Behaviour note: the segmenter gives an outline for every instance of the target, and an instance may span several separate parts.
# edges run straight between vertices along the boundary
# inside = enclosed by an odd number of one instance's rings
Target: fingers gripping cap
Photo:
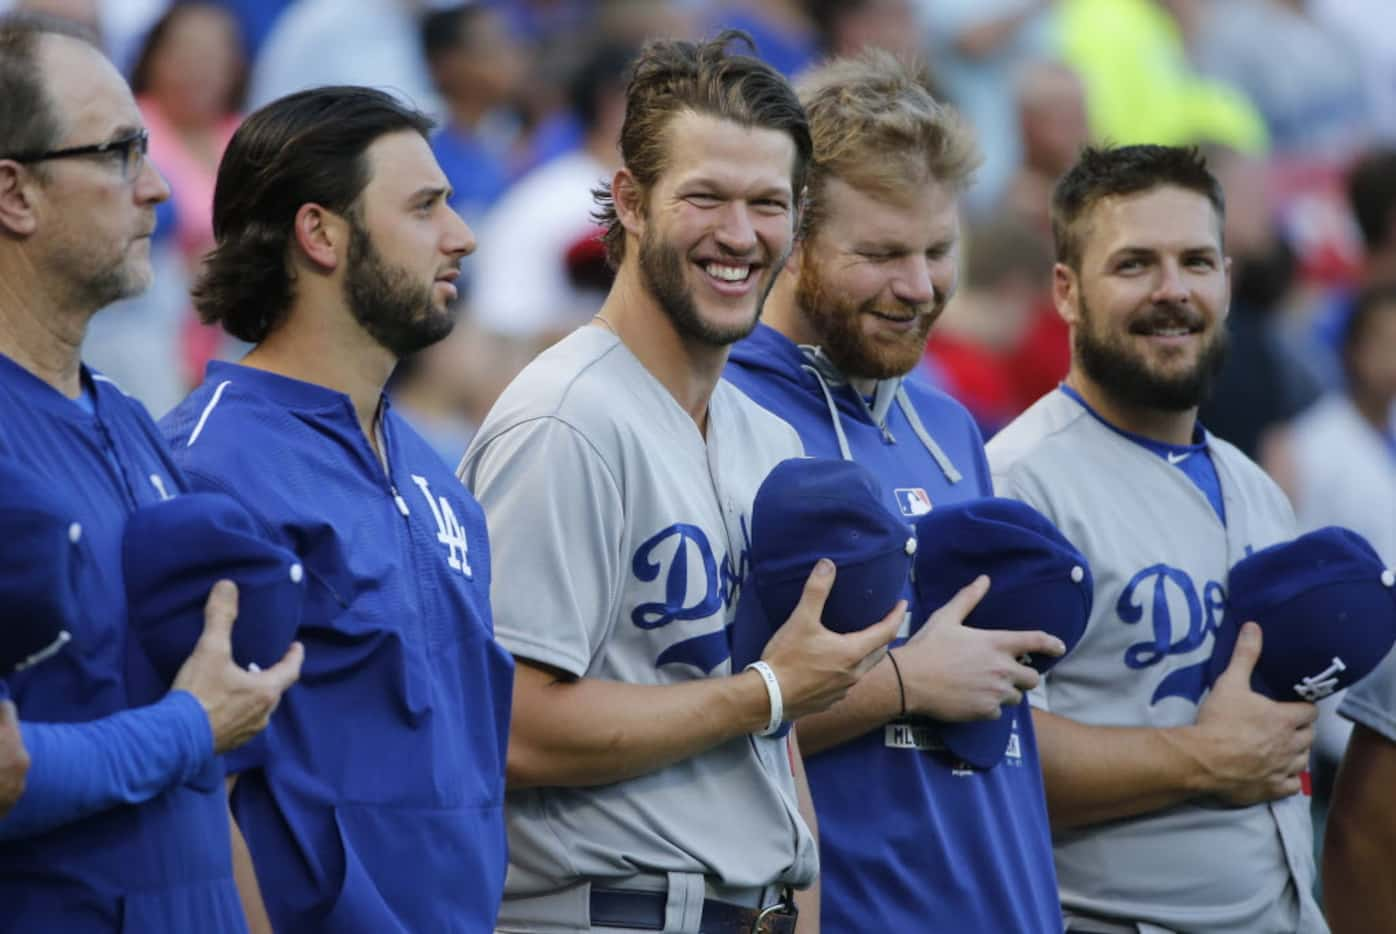
[[[837,632],[858,631],[884,618],[905,592],[916,541],[912,529],[885,505],[876,480],[867,469],[852,461],[799,457],[778,463],[757,491],[752,508],[751,568],[741,594],[732,631],[732,666],[734,672],[759,659],[769,639],[794,611],[816,561],[826,557],[836,565],[836,576],[822,615],[823,625]]]
[[[0,568],[5,570],[0,576],[0,678],[32,667],[57,652],[80,627],[80,572],[89,565],[87,544],[76,506],[66,502],[57,486],[42,479],[36,472],[11,460],[0,460]]]
[[[1251,554],[1234,565],[1229,574],[1227,608],[1216,639],[1209,674],[1213,683],[1229,664],[1241,625],[1250,620],[1259,623],[1263,634],[1262,651],[1252,676],[1252,689],[1274,699],[1316,701],[1359,681],[1376,667],[1396,643],[1396,577],[1364,537],[1348,529],[1329,526]]]
[[[982,573],[991,578],[990,590],[965,620],[965,625],[983,629],[1028,631],[1041,630],[1060,638],[1069,653],[1083,636],[1093,605],[1093,579],[1087,559],[1044,515],[1025,503],[1005,498],[989,497],[936,507],[917,521],[918,550],[913,571],[912,625],[919,625]],[[940,724],[941,739],[952,754],[977,768],[991,768],[1001,760],[1011,740],[1013,709],[1005,706],[998,720]],[[1044,674],[1060,659],[1033,653],[1024,661]]]
[[[235,499],[219,493],[192,493],[140,508],[129,517],[123,540],[123,567],[134,651],[128,653],[128,688],[144,703],[162,696],[193,649],[204,628],[204,606],[216,581],[230,579],[238,586],[238,614],[232,630],[232,655],[236,665],[269,668],[285,654],[300,624],[305,598],[305,570],[294,553],[265,539],[252,516]]]

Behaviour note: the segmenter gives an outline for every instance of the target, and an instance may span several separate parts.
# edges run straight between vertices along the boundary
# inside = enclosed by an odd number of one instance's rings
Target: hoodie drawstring
[[[935,460],[949,483],[957,483],[963,478],[947,455],[925,428],[903,387],[899,384],[897,390],[897,401],[917,437]]]
[[[830,415],[838,443],[841,456],[843,460],[852,461],[851,451],[838,413],[837,406],[829,386],[817,368],[806,364],[801,367],[814,375],[823,393]]]
[[[887,415],[894,400],[904,413],[915,435],[936,462],[947,482],[954,484],[963,478],[948,456],[926,429],[898,378],[879,381],[874,397],[874,407],[870,407],[860,393],[853,393],[870,422],[878,427],[887,443],[897,443],[887,426]],[[837,439],[842,459],[852,461],[853,457],[831,387],[846,385],[848,381],[818,346],[800,345],[800,349],[807,362],[801,368],[813,374],[823,393]]]

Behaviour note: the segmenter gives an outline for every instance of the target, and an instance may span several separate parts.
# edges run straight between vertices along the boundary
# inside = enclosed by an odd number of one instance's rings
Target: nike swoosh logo
[[[1171,465],[1177,465],[1190,456],[1192,452],[1184,452],[1180,453],[1170,452],[1166,452],[1166,458]]]

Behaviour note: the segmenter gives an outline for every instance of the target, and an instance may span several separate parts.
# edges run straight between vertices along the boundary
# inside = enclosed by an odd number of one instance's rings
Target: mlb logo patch
[[[901,513],[905,516],[916,517],[929,513],[933,507],[931,501],[925,490],[921,488],[899,488],[894,490]]]

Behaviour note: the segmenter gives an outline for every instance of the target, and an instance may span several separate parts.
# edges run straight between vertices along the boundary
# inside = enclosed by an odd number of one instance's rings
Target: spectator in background
[[[1224,243],[1231,262],[1231,312],[1226,322],[1230,348],[1210,398],[1202,403],[1198,418],[1210,432],[1236,445],[1249,457],[1270,466],[1267,450],[1279,430],[1317,398],[1320,390],[1308,367],[1281,338],[1277,323],[1287,306],[1295,276],[1295,256],[1280,236],[1273,215],[1273,194],[1268,186],[1264,160],[1222,147],[1209,147],[1208,160],[1226,195]]]
[[[602,44],[638,48],[645,40],[658,36],[688,36],[702,32],[693,25],[707,1],[683,2],[679,0],[515,0],[500,9],[509,16],[514,30],[528,44],[530,64],[517,99],[525,129],[516,143],[512,164],[515,179],[556,158],[583,147],[588,130],[573,103],[570,87],[598,45]]]
[[[802,0],[717,0],[709,11],[707,28],[710,32],[729,27],[742,30],[751,36],[759,57],[787,77],[793,77],[812,65],[820,54],[820,34],[807,8],[816,5]]]
[[[231,13],[217,3],[194,1],[173,4],[149,31],[134,64],[130,82],[150,134],[150,157],[172,189],[173,218],[169,232],[183,267],[180,278],[189,281],[213,245],[212,204],[218,162],[241,118],[247,70],[238,23]],[[148,340],[162,346],[179,394],[151,401],[162,413],[201,380],[206,363],[217,354],[222,342],[217,331],[199,323],[186,297],[181,299],[177,310],[144,318],[110,322],[111,329],[124,331],[135,342]],[[120,366],[118,376],[124,376],[129,366]],[[135,376],[141,386],[150,376]]]
[[[1371,151],[1359,159],[1351,169],[1348,181],[1349,202],[1363,239],[1365,254],[1359,281],[1364,286],[1396,281],[1396,147],[1383,147]]]
[[[561,38],[574,37],[586,30],[593,21],[598,0],[511,0],[500,5],[500,9],[508,18],[512,33],[529,44],[538,44]]]
[[[434,84],[441,96],[448,116],[432,140],[432,149],[454,190],[449,206],[470,223],[477,224],[510,184],[509,149],[518,128],[502,112],[513,100],[521,82],[524,66],[522,51],[499,12],[481,3],[465,3],[430,13],[422,21],[422,45]]]
[[[1336,523],[1353,529],[1366,536],[1387,564],[1396,566],[1396,421],[1396,282],[1363,290],[1357,299],[1342,342],[1342,359],[1346,385],[1345,392],[1331,394],[1299,418],[1290,434],[1292,472],[1285,483],[1302,525],[1308,529]]]
[[[1192,48],[1199,68],[1203,73],[1237,87],[1253,102],[1266,122],[1275,156],[1341,161],[1347,158],[1370,132],[1370,113],[1356,47],[1335,30],[1319,24],[1308,10],[1306,0],[1228,0],[1204,4]],[[1257,41],[1257,30],[1263,30],[1264,41]]]
[[[419,18],[428,6],[428,0],[355,0],[351,5],[341,0],[296,0],[276,21],[261,48],[252,70],[248,104],[255,109],[292,92],[318,86],[354,84],[382,89],[436,118],[442,114],[442,105],[433,88],[421,46]]]
[[[906,61],[918,60],[923,57],[924,49],[915,7],[911,0],[806,0],[806,5],[819,32],[821,49],[825,55],[832,57],[849,57],[857,55],[870,47],[885,50]]]
[[[249,59],[255,59],[262,44],[283,12],[293,4],[296,0],[220,0],[220,4],[232,12],[238,21],[240,29],[245,39],[245,46]]]
[[[470,305],[477,324],[490,336],[531,346],[535,352],[586,320],[599,309],[606,290],[577,287],[569,276],[568,254],[575,246],[596,240],[598,229],[592,219],[592,189],[609,177],[618,164],[618,135],[624,115],[625,74],[633,53],[629,47],[603,45],[595,49],[570,82],[570,100],[585,129],[583,146],[533,171],[507,192],[483,222]]]
[[[973,213],[988,213],[1000,200],[1013,174],[1022,161],[1022,144],[1015,106],[1015,75],[1022,62],[1042,57],[1051,51],[1051,27],[1056,0],[919,0],[929,35],[929,46],[939,85],[978,133],[986,160],[966,201]]]
[[[1339,351],[1358,290],[1396,281],[1396,147],[1385,146],[1372,149],[1357,159],[1348,172],[1346,186],[1348,206],[1361,235],[1363,253],[1354,284],[1332,290],[1313,314],[1309,346],[1310,364],[1328,389],[1342,389],[1343,376]]]
[[[1016,82],[1017,120],[1022,142],[1022,162],[1008,183],[1000,209],[1012,220],[1039,234],[1045,243],[1050,243],[1050,199],[1053,185],[1074,163],[1080,151],[1090,140],[1084,84],[1074,69],[1056,61],[1039,60],[1025,63],[1018,71]]]
[[[964,287],[948,305],[929,340],[924,364],[932,381],[968,408],[985,438],[993,435],[1065,376],[1070,357],[1065,328],[1051,306],[1048,288],[1052,266],[1051,247],[1037,233],[1009,220],[971,230],[966,254]],[[1058,320],[1061,332],[1059,353],[1045,357],[1057,359],[1058,365],[1044,386],[1037,381],[1024,379],[1019,357],[1041,314]]]
[[[220,3],[192,1],[174,4],[152,27],[138,56],[130,82],[150,134],[150,158],[160,170],[176,197],[175,236],[192,272],[213,244],[212,201],[219,160],[240,120],[246,80],[246,64],[237,20]]]
[[[1197,21],[1199,0],[1060,0],[1060,25],[1063,54],[1085,81],[1092,137],[1118,144],[1147,143],[1171,145],[1218,142],[1246,152],[1263,153],[1268,143],[1264,121],[1253,105],[1236,89],[1201,76],[1188,58],[1186,44]]]
[[[1362,70],[1377,138],[1387,142],[1396,141],[1396,29],[1390,28],[1391,0],[1306,0],[1316,21],[1336,30],[1348,39],[1356,49],[1356,59]]]

